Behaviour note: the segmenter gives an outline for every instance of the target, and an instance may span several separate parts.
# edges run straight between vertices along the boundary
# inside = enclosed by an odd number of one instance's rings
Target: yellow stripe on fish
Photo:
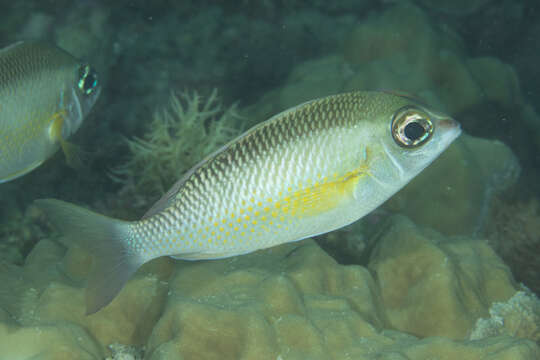
[[[175,236],[172,232],[166,235],[172,237],[172,243],[186,241],[186,234],[188,239],[196,239],[200,242],[203,240],[209,243],[253,241],[269,232],[277,235],[277,229],[285,229],[296,220],[306,217],[318,215],[338,207],[344,201],[350,200],[355,186],[363,175],[367,175],[360,167],[358,171],[348,173],[331,181],[322,180],[312,184],[308,181],[307,185],[293,192],[291,187],[288,195],[279,194],[276,200],[269,198],[257,202],[255,193],[248,202],[243,201],[242,206],[237,211],[228,213],[227,216],[215,219],[209,216],[207,223],[186,232],[178,231]],[[165,243],[164,239],[160,243]]]
[[[59,141],[62,139],[62,131],[65,119],[67,114],[65,110],[61,110],[53,114],[47,121],[48,124],[50,124],[49,131],[49,135],[52,140]]]
[[[88,281],[86,296],[87,313],[93,313],[109,303],[139,266],[152,259],[167,255],[186,260],[213,259],[234,256],[309,237],[337,229],[357,220],[379,206],[433,161],[460,133],[460,125],[448,116],[430,111],[410,98],[382,92],[353,92],[314,100],[285,111],[258,125],[209,156],[187,173],[138,221],[129,222],[105,217],[74,205],[51,199],[38,200],[37,204],[45,210],[53,224],[70,237],[77,239],[94,254],[94,266]]]

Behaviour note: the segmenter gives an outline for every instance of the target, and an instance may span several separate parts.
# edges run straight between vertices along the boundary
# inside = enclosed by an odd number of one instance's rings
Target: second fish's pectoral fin
[[[79,170],[83,168],[83,163],[87,156],[78,146],[65,140],[61,140],[60,143],[63,152],[66,158],[67,165],[73,168]]]
[[[65,111],[59,111],[52,116],[52,122],[49,130],[49,134],[52,141],[59,143],[66,158],[66,161],[69,166],[75,169],[79,169],[83,168],[84,154],[79,147],[69,142],[63,138],[62,134],[62,130],[64,125],[65,117]]]

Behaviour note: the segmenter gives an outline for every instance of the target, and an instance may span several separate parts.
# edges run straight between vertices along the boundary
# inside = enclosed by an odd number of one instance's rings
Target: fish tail
[[[130,228],[132,223],[107,217],[69,203],[53,199],[41,199],[35,201],[36,205],[43,210],[53,225],[67,237],[71,240],[75,239],[93,255],[93,267],[88,279],[88,283],[86,291],[86,315],[93,314],[111,302],[128,280],[145,261],[142,256],[138,255],[129,242]]]

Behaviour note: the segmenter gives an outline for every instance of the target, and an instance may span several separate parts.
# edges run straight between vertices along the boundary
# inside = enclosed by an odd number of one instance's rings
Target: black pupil
[[[86,77],[84,81],[83,87],[85,91],[91,90],[94,87],[96,80],[95,76],[91,73],[89,73]]]
[[[417,122],[410,122],[405,126],[404,133],[406,137],[412,141],[416,141],[424,136],[426,131],[425,131],[424,127]]]

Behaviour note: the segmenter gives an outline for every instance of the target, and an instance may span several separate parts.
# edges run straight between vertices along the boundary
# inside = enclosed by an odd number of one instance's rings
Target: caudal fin
[[[129,240],[130,222],[118,220],[95,213],[81,207],[65,202],[53,199],[41,199],[35,201],[36,205],[44,211],[53,225],[71,241],[76,241],[82,246],[90,251],[93,256],[93,268],[90,274],[86,291],[86,315],[93,314],[111,302],[132,275],[145,261],[129,247]]]

